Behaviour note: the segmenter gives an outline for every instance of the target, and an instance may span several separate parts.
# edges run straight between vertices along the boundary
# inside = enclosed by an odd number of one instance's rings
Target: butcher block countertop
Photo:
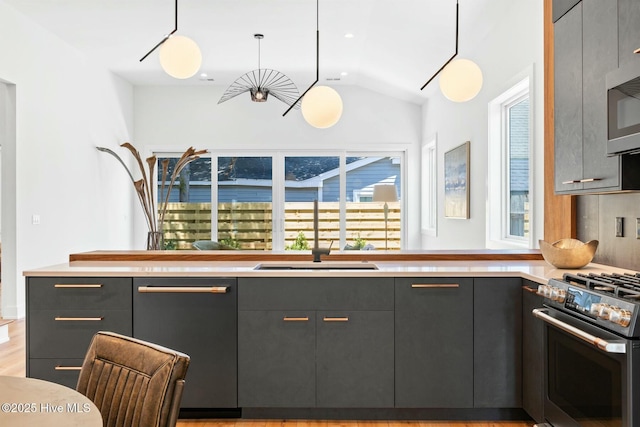
[[[592,263],[579,270],[559,270],[538,257],[527,259],[531,255],[535,255],[535,250],[523,258],[486,259],[486,253],[481,251],[476,254],[467,251],[454,258],[455,252],[439,253],[432,259],[424,253],[409,253],[370,255],[363,259],[342,253],[322,258],[321,269],[314,269],[317,265],[311,262],[311,256],[268,253],[243,259],[249,257],[245,252],[235,257],[220,253],[232,251],[140,251],[112,252],[99,251],[72,255],[67,263],[23,271],[24,276],[57,277],[312,277],[511,277],[519,277],[539,283],[546,283],[551,278],[560,278],[565,272],[580,273],[624,272],[628,270]],[[278,266],[293,267],[289,269],[270,269]],[[378,269],[362,269],[372,264]],[[255,269],[260,265],[269,268],[262,270]]]

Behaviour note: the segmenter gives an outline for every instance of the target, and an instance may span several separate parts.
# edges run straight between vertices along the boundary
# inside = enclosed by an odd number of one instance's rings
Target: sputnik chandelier
[[[269,95],[273,95],[272,96],[293,108],[299,108],[300,104],[299,99],[299,92],[296,86],[287,76],[280,72],[272,69],[266,69],[260,68],[260,41],[264,38],[264,34],[254,34],[254,38],[258,40],[258,68],[252,71],[246,73],[236,79],[226,90],[218,102],[218,104],[222,103],[243,93],[249,92],[253,102],[266,102]]]

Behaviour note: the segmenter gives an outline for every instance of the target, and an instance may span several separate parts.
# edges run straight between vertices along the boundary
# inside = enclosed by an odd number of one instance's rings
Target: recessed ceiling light
[[[200,76],[200,78],[205,79],[208,77],[207,73],[201,73]]]
[[[350,38],[354,38],[355,37],[353,33],[345,33],[344,37],[350,39]]]
[[[348,74],[348,72],[344,71],[342,73],[341,71],[341,76],[347,76]]]

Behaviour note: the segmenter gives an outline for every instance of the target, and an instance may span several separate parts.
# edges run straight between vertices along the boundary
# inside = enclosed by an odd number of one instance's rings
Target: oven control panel
[[[559,280],[552,280],[546,285],[539,285],[538,294],[545,297],[548,305],[578,314],[582,317],[588,319],[609,329],[627,336],[632,336],[634,324],[637,320],[638,303],[634,301],[630,301],[605,292],[599,292]]]

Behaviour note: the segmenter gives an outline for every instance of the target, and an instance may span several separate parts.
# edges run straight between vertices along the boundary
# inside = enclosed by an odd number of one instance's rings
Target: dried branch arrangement
[[[184,167],[189,163],[197,159],[208,150],[196,150],[192,147],[188,148],[182,155],[177,162],[171,174],[171,178],[165,193],[165,183],[167,178],[169,165],[169,159],[162,160],[161,189],[161,194],[165,195],[164,199],[159,206],[159,213],[157,216],[156,201],[153,185],[153,178],[157,161],[157,156],[151,156],[146,159],[147,168],[145,168],[143,160],[138,151],[131,143],[125,142],[120,146],[128,149],[135,159],[141,172],[142,178],[135,180],[133,175],[130,170],[118,154],[108,148],[100,147],[95,147],[100,151],[110,154],[115,157],[126,170],[132,182],[144,213],[148,228],[150,232],[162,232],[170,194],[171,190]]]

